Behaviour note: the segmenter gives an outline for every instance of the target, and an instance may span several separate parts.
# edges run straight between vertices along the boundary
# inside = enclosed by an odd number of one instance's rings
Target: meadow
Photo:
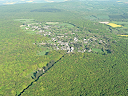
[[[128,27],[128,22],[120,22],[112,21],[112,23],[116,23],[117,24],[122,25],[122,27],[127,29]]]
[[[34,19],[14,19],[14,21],[18,21],[23,23],[27,23],[25,22],[30,23],[34,22]]]
[[[99,53],[103,51],[100,49],[92,48],[92,51],[96,52],[100,52]]]

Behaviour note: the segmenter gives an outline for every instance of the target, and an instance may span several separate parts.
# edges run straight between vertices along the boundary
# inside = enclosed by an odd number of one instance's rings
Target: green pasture
[[[19,28],[23,29],[21,30],[25,30],[26,26],[24,26]]]
[[[62,24],[58,24],[58,26],[65,26],[70,28],[74,27],[74,26],[68,23],[60,23]]]
[[[49,40],[46,42],[51,44],[54,43],[50,40]]]
[[[35,31],[27,30],[26,33],[29,34],[33,35],[37,33]]]
[[[101,49],[93,48],[92,47],[92,51],[95,52],[102,52],[102,50]]]
[[[120,22],[112,21],[112,23],[119,24],[119,25],[123,25],[122,29],[123,28],[128,28],[128,22]]]
[[[31,76],[34,77],[33,73],[35,73],[33,71],[26,76],[26,77],[31,79]]]
[[[30,23],[34,22],[34,19],[14,19],[14,21],[19,21],[23,23],[29,22]]]
[[[47,30],[49,29],[45,30],[46,32],[50,32],[52,30]]]
[[[43,56],[48,52],[49,52],[48,48],[47,50],[38,52],[36,55],[39,56]]]

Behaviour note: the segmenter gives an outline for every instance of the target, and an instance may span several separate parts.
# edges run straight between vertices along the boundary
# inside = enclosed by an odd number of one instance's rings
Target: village
[[[47,41],[42,41],[39,43],[32,43],[40,46],[42,46],[52,48],[52,50],[64,50],[68,53],[73,52],[89,52],[96,51],[91,49],[95,48],[99,49],[98,50],[106,46],[108,42],[106,42],[106,41],[95,36],[94,36],[83,34],[80,32],[79,28],[76,27],[72,25],[67,23],[53,22],[47,22],[43,23],[34,23],[28,24],[26,23],[20,26],[21,28],[25,28],[23,29],[30,34],[32,33],[41,35],[46,36],[51,39]]]

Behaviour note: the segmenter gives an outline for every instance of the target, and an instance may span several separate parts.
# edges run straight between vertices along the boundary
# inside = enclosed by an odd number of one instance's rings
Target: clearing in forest
[[[47,24],[50,25],[48,24],[52,25],[59,24],[59,22],[46,22],[46,24]]]
[[[99,52],[99,53],[103,51],[101,49],[93,48],[92,47],[92,51],[95,52]]]
[[[112,23],[114,23],[124,26],[121,28],[123,28],[127,29],[128,27],[128,22],[124,22],[112,21]]]
[[[27,23],[28,22],[29,23],[30,21],[30,23],[34,22],[34,19],[15,19],[15,21],[19,21],[23,23]]]

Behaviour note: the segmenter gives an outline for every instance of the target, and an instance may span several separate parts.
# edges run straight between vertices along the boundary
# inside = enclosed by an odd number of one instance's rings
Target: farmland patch
[[[95,52],[99,52],[99,53],[103,51],[101,49],[93,48],[92,47],[92,51]]]
[[[27,34],[32,34],[33,35],[37,33],[34,31],[28,30],[30,31],[26,31]]]
[[[72,24],[66,23],[60,23],[62,24],[58,24],[58,26],[63,26],[71,28],[74,27]]]
[[[108,23],[110,24],[106,24],[112,27],[122,27],[122,25],[118,25],[113,23]]]
[[[128,37],[128,35],[120,35],[118,36]]]
[[[112,21],[112,23],[116,23],[117,24],[122,25],[122,28],[128,28],[128,22],[120,22]]]
[[[46,22],[46,24],[51,25],[59,24],[59,22]]]
[[[46,51],[41,51],[36,54],[39,56],[43,56],[48,54],[49,50],[44,50]]]
[[[23,23],[27,23],[25,22],[30,23],[34,22],[34,19],[16,19],[13,21],[19,21]]]

